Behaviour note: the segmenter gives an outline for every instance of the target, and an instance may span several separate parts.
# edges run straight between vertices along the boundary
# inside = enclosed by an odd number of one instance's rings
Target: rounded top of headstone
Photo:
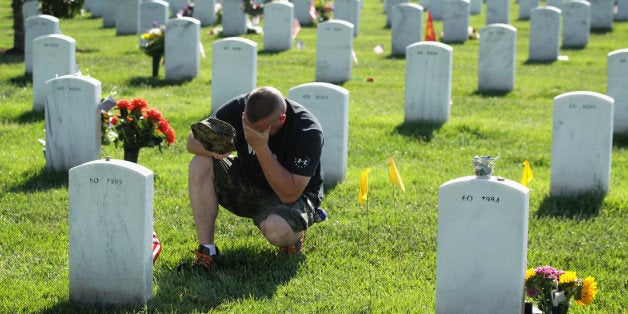
[[[474,172],[477,177],[482,178],[490,178],[493,172],[494,168],[494,161],[498,159],[500,156],[495,157],[487,156],[479,156],[477,155],[473,157],[473,162]]]

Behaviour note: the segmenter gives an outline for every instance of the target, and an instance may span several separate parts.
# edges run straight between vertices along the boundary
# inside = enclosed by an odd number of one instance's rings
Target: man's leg
[[[190,201],[197,233],[197,237],[200,245],[214,244],[214,239],[215,223],[218,211],[218,204],[214,182],[214,161],[212,157],[195,155],[192,159],[189,165],[189,170],[188,185]]]
[[[293,231],[293,230],[286,220],[280,216],[275,214],[269,214],[265,219],[260,222],[259,226],[262,233],[271,244],[279,247],[284,246],[289,246],[294,245],[294,243],[302,237],[302,231],[297,232]]]

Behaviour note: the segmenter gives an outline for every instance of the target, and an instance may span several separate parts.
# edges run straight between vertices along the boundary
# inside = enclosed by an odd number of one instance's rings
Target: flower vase
[[[152,56],[152,77],[156,77],[158,76],[161,59],[161,55],[156,55],[158,56]]]
[[[135,163],[139,162],[138,161],[140,148],[138,147],[126,147],[125,145],[124,150],[124,160],[127,161]]]

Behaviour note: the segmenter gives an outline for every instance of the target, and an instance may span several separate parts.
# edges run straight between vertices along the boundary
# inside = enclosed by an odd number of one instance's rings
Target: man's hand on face
[[[271,125],[268,125],[263,131],[259,131],[254,128],[248,124],[243,112],[242,118],[242,122],[245,139],[248,144],[257,152],[260,148],[268,147],[268,141],[271,128]]]

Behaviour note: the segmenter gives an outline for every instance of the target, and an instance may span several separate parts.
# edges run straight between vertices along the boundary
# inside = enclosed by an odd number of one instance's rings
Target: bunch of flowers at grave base
[[[137,149],[145,147],[161,147],[164,142],[168,146],[172,145],[176,139],[175,133],[169,123],[163,116],[160,110],[154,107],[150,108],[145,100],[141,98],[136,98],[132,100],[119,100],[113,110],[119,111],[113,114],[109,112],[102,111],[101,114],[102,121],[103,139],[102,143],[106,145],[113,142],[116,147],[122,146],[126,148],[133,148]]]
[[[326,21],[332,18],[332,14],[334,10],[333,0],[314,0],[314,5],[318,18],[319,21]]]
[[[597,284],[594,278],[589,276],[583,279],[577,277],[576,272],[559,270],[551,266],[543,266],[536,268],[531,268],[526,271],[525,280],[526,295],[534,301],[541,310],[545,312],[552,311],[552,313],[568,313],[571,297],[580,305],[590,305],[595,298],[597,291]]]
[[[146,54],[152,57],[160,57],[164,55],[165,51],[165,26],[161,25],[154,21],[152,23],[153,27],[146,32],[141,34],[141,38],[146,42],[140,46],[140,49]]]

